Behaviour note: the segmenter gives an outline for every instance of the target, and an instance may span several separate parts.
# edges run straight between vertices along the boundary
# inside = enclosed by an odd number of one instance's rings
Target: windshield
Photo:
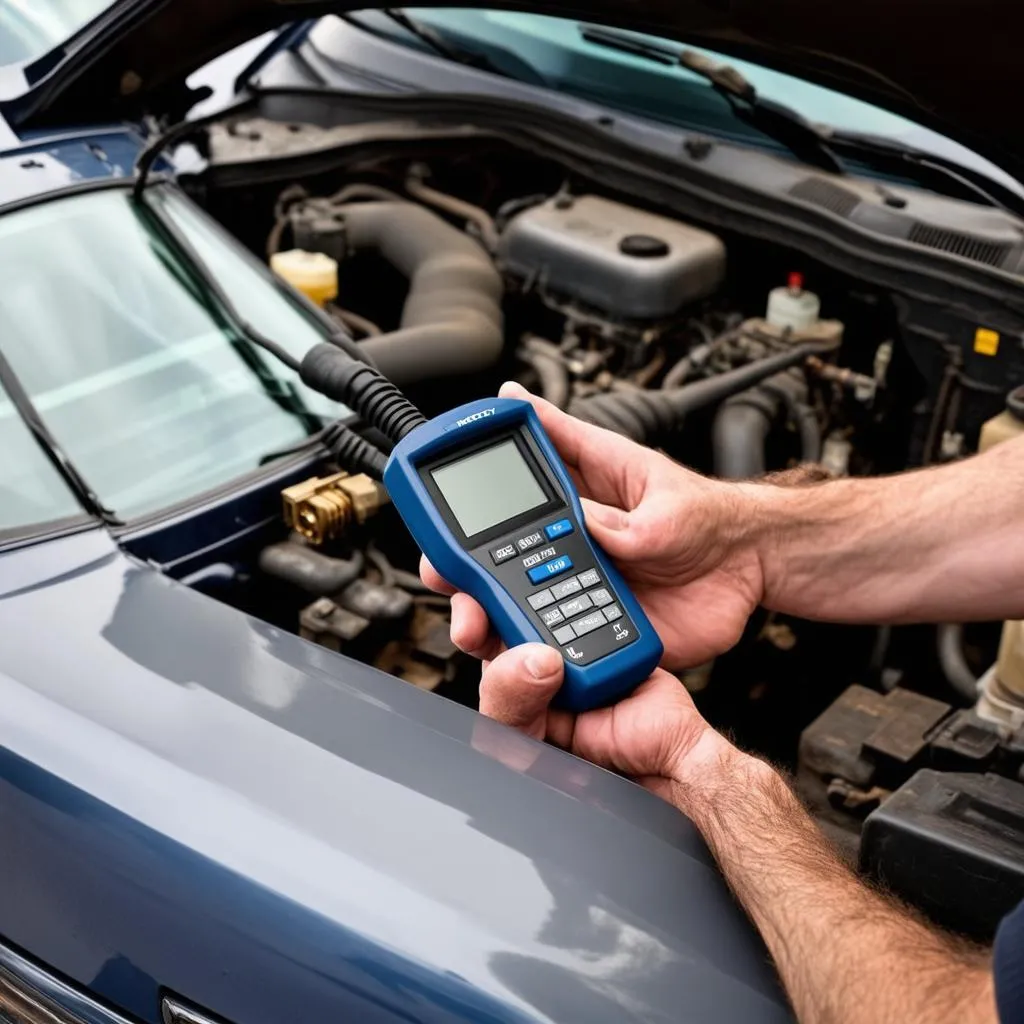
[[[110,5],[111,0],[0,0],[0,65],[30,61],[42,56],[76,33]]]
[[[105,506],[124,520],[163,508],[222,485],[259,467],[261,456],[301,440],[309,431],[309,420],[270,395],[283,382],[293,382],[305,408],[320,421],[336,418],[346,410],[304,387],[293,372],[233,336],[204,304],[192,278],[143,217],[126,190],[107,190],[52,201],[0,217],[0,324],[0,347],[58,443]],[[166,188],[150,188],[147,198],[172,216],[246,319],[297,357],[324,338],[318,325],[267,280],[265,269],[181,194]],[[54,488],[49,465],[32,442],[25,443],[23,426],[9,402],[0,405],[0,443],[5,453],[5,486],[16,488],[22,523],[28,516],[43,522],[67,514],[66,493]],[[253,368],[253,354],[277,383],[271,389]],[[5,513],[11,498],[0,491]]]
[[[727,139],[779,149],[777,144],[733,116],[728,105],[703,78],[671,61],[660,63],[604,46],[585,38],[586,23],[568,19],[506,11],[435,8],[409,9],[408,14],[465,53],[484,58],[488,66],[510,77],[691,130],[706,131]],[[1011,176],[965,147],[918,124],[870,104],[759,65],[709,51],[701,51],[714,60],[731,64],[750,82],[764,99],[784,103],[811,121],[843,130],[879,135],[915,147],[975,169],[1018,191],[1021,187]],[[379,11],[366,10],[355,13],[353,20],[410,47],[431,53],[430,47]],[[640,33],[622,32],[623,36],[674,55],[684,47],[679,42]]]

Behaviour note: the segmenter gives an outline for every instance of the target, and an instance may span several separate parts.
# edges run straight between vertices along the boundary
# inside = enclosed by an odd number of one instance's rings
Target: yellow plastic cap
[[[270,265],[273,272],[321,307],[338,296],[338,262],[325,254],[295,249],[271,255]]]

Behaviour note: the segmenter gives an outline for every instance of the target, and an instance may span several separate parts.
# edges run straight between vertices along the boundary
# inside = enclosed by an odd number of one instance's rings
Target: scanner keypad
[[[633,642],[638,636],[637,628],[623,610],[613,589],[592,562],[592,554],[585,538],[564,516],[549,522],[543,521],[509,536],[501,545],[481,550],[478,556],[495,566],[496,573],[510,591],[525,600],[539,627],[561,651],[567,662],[582,665],[595,661]]]

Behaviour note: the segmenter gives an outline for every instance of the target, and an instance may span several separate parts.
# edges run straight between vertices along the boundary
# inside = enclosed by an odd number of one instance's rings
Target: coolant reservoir
[[[769,294],[766,317],[767,322],[778,328],[790,328],[794,331],[806,330],[818,322],[820,311],[820,301],[817,295],[804,289],[802,274],[792,271],[789,275],[787,285],[773,289]]]
[[[1024,621],[1008,621],[1004,623],[995,674],[1002,687],[1020,701],[1024,703]],[[1007,409],[986,422],[982,427],[979,443],[979,451],[985,451],[994,445],[1024,434],[1024,387],[1019,387],[1010,392],[1007,398]]]
[[[338,296],[338,262],[326,254],[294,249],[273,254],[270,263],[272,271],[305,295],[318,306],[322,306]]]

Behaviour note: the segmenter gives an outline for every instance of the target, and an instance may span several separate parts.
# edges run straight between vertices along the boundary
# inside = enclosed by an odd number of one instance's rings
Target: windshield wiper
[[[436,54],[453,62],[506,77],[508,76],[483,54],[472,53],[454,45],[439,32],[425,23],[412,17],[403,8],[384,8],[379,10],[380,14],[387,18],[423,43]],[[360,27],[367,27],[364,23],[360,22]]]
[[[981,172],[897,141],[873,135],[818,127],[787,105],[762,98],[751,83],[735,68],[688,49],[674,50],[622,32],[595,26],[581,26],[582,37],[591,43],[614,49],[667,66],[679,65],[705,79],[729,104],[737,118],[784,145],[802,161],[833,173],[849,173],[842,158],[847,157],[881,172],[908,179],[939,193],[992,206],[1024,218],[1024,198]]]
[[[735,116],[786,147],[801,161],[832,173],[844,174],[847,170],[838,156],[830,149],[826,136],[798,113],[785,105],[761,98],[751,83],[730,65],[718,63],[697,51],[664,47],[627,33],[599,26],[581,25],[580,30],[583,38],[588,42],[667,66],[680,66],[704,78],[729,104]]]
[[[836,151],[870,166],[874,169],[898,177],[910,178],[916,183],[940,193],[975,202],[979,201],[1024,219],[1024,197],[1005,185],[982,172],[944,157],[896,140],[867,133],[834,130],[828,134],[829,143]]]

